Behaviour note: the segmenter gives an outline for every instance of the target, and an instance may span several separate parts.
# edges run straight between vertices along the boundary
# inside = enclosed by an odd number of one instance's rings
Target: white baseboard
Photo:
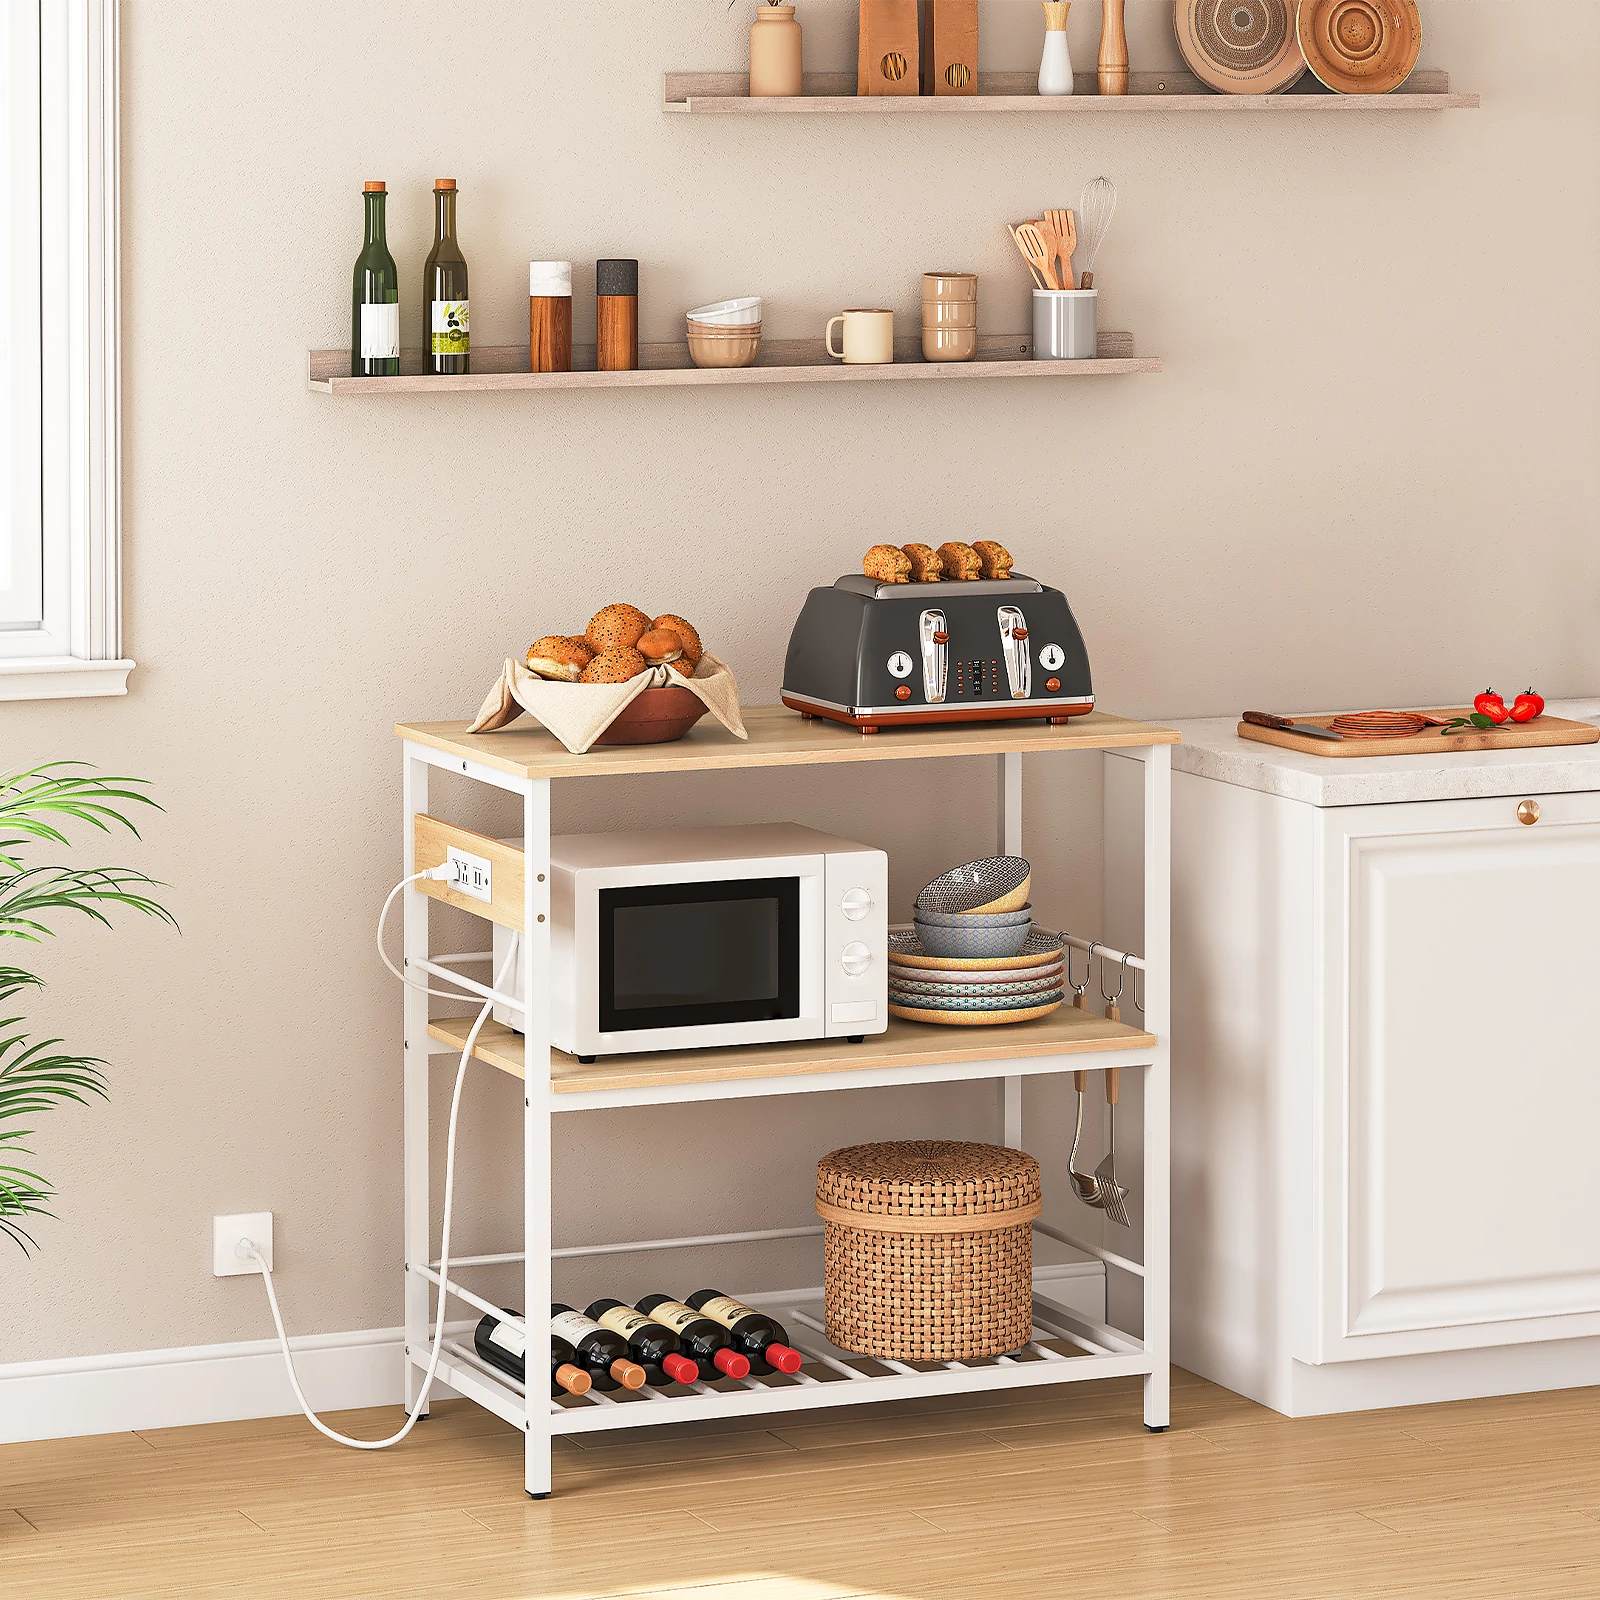
[[[0,1444],[6,1443],[287,1415],[298,1412],[276,1338],[254,1341],[89,1356],[0,1366]],[[299,1381],[312,1408],[318,1412],[403,1404],[403,1349],[401,1328],[291,1337]],[[1095,1260],[1037,1268],[1035,1281],[1060,1283],[1064,1302],[1101,1320],[1105,1316],[1104,1267]],[[475,1318],[447,1325],[451,1336],[470,1335]],[[455,1397],[443,1380],[437,1377],[431,1394],[439,1398]],[[774,1297],[751,1294],[754,1303]]]

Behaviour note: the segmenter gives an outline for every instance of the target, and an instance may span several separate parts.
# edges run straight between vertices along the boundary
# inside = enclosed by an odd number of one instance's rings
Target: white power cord
[[[390,892],[380,913],[376,929],[376,947],[381,960],[387,969],[405,986],[434,997],[453,1000],[477,999],[477,996],[466,993],[436,990],[409,978],[404,971],[395,966],[385,950],[383,941],[386,922],[396,896],[412,884],[422,880],[435,881],[451,881],[452,867],[446,863],[403,879]],[[497,981],[492,987],[500,987]]]
[[[234,1248],[240,1258],[254,1261],[260,1270],[293,1392],[304,1415],[317,1430],[332,1441],[357,1449],[372,1450],[387,1448],[404,1440],[425,1410],[442,1350],[445,1328],[457,1128],[459,1110],[468,1067],[476,1041],[496,1002],[491,999],[483,1004],[466,1039],[457,1072],[448,1125],[437,1317],[428,1366],[416,1401],[398,1432],[382,1440],[361,1440],[346,1436],[325,1425],[310,1407],[299,1382],[268,1265],[256,1241],[243,1237]],[[392,972],[411,988],[422,988],[392,966],[382,948],[383,922],[396,894],[421,878],[441,879],[449,876],[448,866],[416,874],[397,885],[386,902],[378,924],[379,952]],[[492,986],[498,990],[510,972],[516,958],[520,935],[513,934],[507,956]],[[444,998],[461,999],[468,996],[427,990]]]

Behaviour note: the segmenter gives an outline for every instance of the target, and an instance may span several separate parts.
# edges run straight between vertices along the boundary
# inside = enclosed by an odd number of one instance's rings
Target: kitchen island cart
[[[494,992],[459,969],[488,957],[431,955],[430,900],[441,900],[517,931],[521,1004],[523,1031],[486,1022],[474,1048],[477,1059],[524,1080],[524,1217],[521,1249],[451,1260],[446,1283],[430,1250],[429,1064],[463,1049],[472,1018],[429,1016],[429,996],[412,986],[404,997],[405,1341],[408,1401],[414,1403],[429,1359],[436,1289],[480,1312],[503,1316],[500,1306],[469,1288],[475,1270],[521,1262],[531,1389],[483,1362],[466,1342],[448,1337],[437,1370],[451,1387],[526,1432],[525,1490],[540,1497],[551,1492],[551,1443],[555,1435],[1132,1375],[1144,1378],[1144,1423],[1157,1431],[1168,1424],[1168,1015],[1170,730],[1094,712],[1060,727],[1028,723],[906,728],[870,737],[775,706],[747,709],[748,743],[704,723],[674,744],[604,747],[574,756],[536,726],[473,736],[462,722],[403,725],[403,834],[408,876],[444,861],[452,845],[493,862],[489,899],[473,898],[445,881],[415,883],[404,896],[404,953],[409,978],[450,981],[485,999]],[[986,756],[996,763],[1000,853],[1022,853],[1022,758],[1036,752],[1098,753],[1115,749],[1143,764],[1142,955],[1127,955],[1144,1001],[1144,1028],[1066,1006],[1034,1022],[995,1028],[942,1028],[898,1020],[856,1045],[840,1039],[604,1057],[588,1065],[551,1047],[549,1013],[551,784],[624,775]],[[556,1115],[596,1109],[974,1080],[995,1082],[1000,1143],[1023,1145],[1022,1079],[1033,1074],[1133,1069],[1143,1082],[1142,1257],[1101,1248],[1038,1220],[1034,1228],[1142,1284],[1142,1333],[1131,1334],[1062,1304],[1036,1274],[1032,1336],[1025,1348],[991,1360],[914,1363],[852,1356],[828,1343],[822,1332],[821,1290],[745,1297],[780,1317],[806,1360],[797,1373],[551,1401],[544,1390],[542,1357],[553,1258],[820,1235],[821,1224],[722,1235],[557,1248],[552,1224],[551,1135]],[[429,778],[435,768],[516,795],[522,810],[521,846],[488,839],[428,813]],[[1064,1144],[1045,1159],[1065,1165]]]

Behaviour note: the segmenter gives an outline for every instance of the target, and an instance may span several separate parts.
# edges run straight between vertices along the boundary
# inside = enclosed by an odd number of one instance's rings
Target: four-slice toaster
[[[892,585],[859,575],[842,576],[831,586],[811,590],[790,638],[781,693],[784,704],[806,715],[845,722],[865,733],[900,724],[1042,718],[1058,723],[1093,710],[1094,699],[1087,651],[1065,595],[1031,578],[1016,574],[1006,579]]]

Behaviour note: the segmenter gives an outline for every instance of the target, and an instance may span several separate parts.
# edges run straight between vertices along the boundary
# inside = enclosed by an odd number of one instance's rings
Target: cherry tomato
[[[1526,723],[1542,715],[1545,709],[1545,699],[1530,687],[1527,691],[1517,696],[1510,711],[1510,719],[1517,723]]]
[[[1487,689],[1474,698],[1474,711],[1488,717],[1496,724],[1502,724],[1507,720],[1510,714],[1504,702],[1503,697],[1491,689]]]

